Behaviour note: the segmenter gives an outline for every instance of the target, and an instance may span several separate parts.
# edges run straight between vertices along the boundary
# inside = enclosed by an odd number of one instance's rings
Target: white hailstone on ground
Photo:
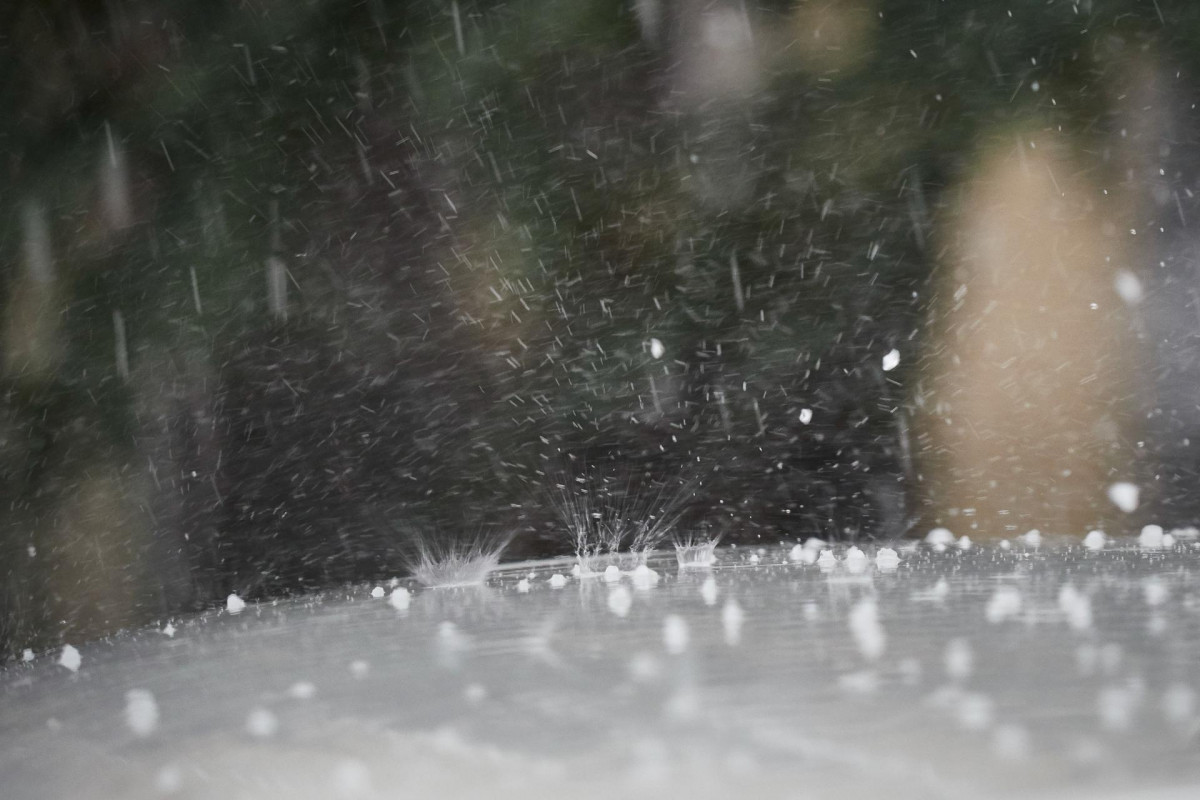
[[[1144,600],[1147,605],[1152,606],[1159,606],[1165,603],[1169,596],[1169,589],[1165,582],[1158,576],[1145,578],[1142,582],[1142,587]]]
[[[1138,542],[1140,547],[1148,549],[1161,549],[1164,545],[1164,532],[1161,526],[1154,524],[1148,524],[1141,529]]]
[[[694,682],[689,681],[677,685],[663,705],[665,715],[673,719],[683,721],[696,720],[702,706],[701,696]]]
[[[1090,774],[1094,774],[1095,769],[1102,767],[1108,755],[1106,747],[1096,738],[1092,736],[1087,736],[1078,739],[1072,744],[1066,754],[1069,763],[1088,769]]]
[[[989,622],[995,624],[1014,618],[1022,611],[1022,596],[1018,589],[1011,586],[998,587],[989,600],[984,614]]]
[[[169,638],[173,638],[177,630],[175,626],[172,623],[168,622],[166,626],[160,632],[165,635]]]
[[[1032,529],[1019,536],[1022,543],[1026,546],[1036,548],[1041,546],[1043,539],[1041,532],[1037,529]]]
[[[1001,550],[1007,551],[1011,549],[1012,544],[1010,540],[1005,539],[1000,541],[999,546]]]
[[[994,703],[987,695],[975,692],[967,692],[962,695],[955,709],[955,716],[960,726],[966,730],[975,732],[987,730],[992,724],[994,717]]]
[[[375,586],[371,592],[371,597],[376,599],[380,599],[384,597],[385,591],[382,586]]]
[[[799,412],[798,418],[800,423],[806,425],[810,423],[813,417],[813,410],[810,408],[802,408]]]
[[[374,796],[374,791],[368,766],[362,760],[351,758],[346,758],[341,760],[336,764],[330,777],[330,786],[333,791],[333,796],[342,800],[359,800]]]
[[[617,616],[623,618],[627,616],[631,608],[633,599],[631,591],[626,587],[621,585],[617,585],[608,593],[607,603],[608,609]]]
[[[258,706],[249,712],[246,719],[245,726],[247,733],[257,738],[270,738],[278,731],[279,723],[277,717],[269,710]]]
[[[518,592],[523,593],[529,593],[531,586],[530,582],[528,578],[523,578],[518,581],[516,588]]]
[[[239,614],[245,609],[246,605],[244,600],[235,593],[232,593],[227,596],[226,607],[227,611],[231,614]]]
[[[739,604],[732,598],[726,601],[722,610],[722,623],[725,642],[730,646],[735,646],[739,644],[741,639],[741,632],[745,616],[744,612]]]
[[[1164,691],[1161,701],[1161,711],[1166,721],[1172,724],[1181,726],[1190,725],[1193,721],[1197,708],[1197,700],[1196,693],[1189,685],[1182,683],[1173,683]]]
[[[1114,277],[1114,288],[1118,295],[1125,304],[1130,307],[1138,305],[1142,300],[1144,295],[1142,283],[1138,277],[1128,270],[1119,270]]]
[[[313,683],[306,681],[299,681],[292,684],[288,691],[289,696],[293,698],[302,700],[311,699],[316,694],[316,688]]]
[[[1026,728],[1013,723],[1007,723],[996,726],[992,738],[992,749],[997,758],[1007,761],[1026,761],[1032,754],[1031,738]]]
[[[700,594],[706,605],[711,606],[715,604],[718,596],[718,587],[715,578],[709,575],[702,584],[700,590]]]
[[[167,795],[175,794],[181,791],[183,787],[183,774],[178,765],[172,764],[168,764],[159,769],[155,778],[155,787],[160,794]]]
[[[973,544],[969,536],[963,535],[957,540],[956,545],[959,549],[965,551],[970,550]]]
[[[866,571],[869,566],[869,561],[861,549],[855,546],[851,546],[847,551],[845,557],[845,566],[848,572],[852,574],[860,574]]]
[[[57,663],[72,672],[76,672],[80,669],[82,661],[81,654],[74,646],[67,644],[62,649],[59,659]]]
[[[791,561],[807,565],[811,565],[817,561],[819,550],[809,546],[807,542],[802,545],[795,545],[789,552],[788,557]]]
[[[662,342],[656,338],[650,338],[649,345],[650,353],[654,359],[661,359],[665,353],[665,348]]]
[[[893,349],[883,356],[882,361],[882,367],[883,371],[888,372],[894,369],[899,365],[901,357],[899,350]]]
[[[1141,704],[1142,694],[1140,687],[1132,685],[1110,685],[1102,689],[1097,698],[1097,712],[1103,727],[1107,730],[1115,732],[1125,731],[1130,728]]]
[[[642,683],[647,683],[658,679],[663,671],[660,659],[655,654],[644,652],[638,652],[631,658],[627,667],[631,678]]]
[[[1107,490],[1107,497],[1123,512],[1130,513],[1138,508],[1140,490],[1135,484],[1128,482],[1117,482],[1110,485]]]
[[[1064,613],[1071,628],[1077,631],[1086,631],[1092,627],[1092,612],[1090,598],[1077,590],[1069,583],[1060,588],[1058,595],[1058,607]]]
[[[567,576],[557,573],[550,577],[549,584],[553,588],[561,588],[565,586],[567,582]]]
[[[875,559],[877,567],[882,570],[892,570],[897,568],[900,562],[900,558],[895,549],[884,547],[877,551]]]
[[[1169,549],[1174,547],[1176,543],[1176,539],[1173,534],[1169,533],[1164,533],[1162,540],[1162,547],[1165,549]]]
[[[882,626],[879,621],[878,608],[876,601],[872,598],[863,598],[851,609],[849,617],[849,626],[857,647],[864,658],[873,661],[879,658],[883,653],[886,647],[886,636]]]
[[[880,684],[879,675],[873,670],[867,669],[840,675],[837,680],[838,686],[845,693],[863,695],[872,694],[878,691]]]
[[[942,527],[936,527],[928,532],[924,539],[925,543],[935,546],[947,547],[953,544],[955,540],[954,534],[946,528]]]
[[[149,736],[157,729],[159,720],[159,710],[153,694],[149,690],[139,689],[132,689],[126,692],[126,703],[124,713],[126,723],[135,736],[144,738]]]
[[[26,647],[22,652],[22,662],[29,663],[35,660],[35,655],[32,649]]]
[[[446,668],[457,670],[461,666],[464,655],[472,649],[473,645],[471,636],[460,629],[453,621],[445,620],[438,624],[434,645],[436,658],[440,665]],[[534,639],[541,638],[542,645],[546,645],[543,637],[534,637]]]
[[[1088,549],[1094,551],[1102,550],[1107,545],[1107,536],[1102,530],[1092,530],[1084,537],[1083,546]]]
[[[836,564],[838,560],[836,556],[831,549],[826,549],[821,552],[820,556],[817,560],[817,563],[823,566],[832,566]]]
[[[615,565],[608,565],[605,569],[603,575],[603,580],[608,583],[620,582],[622,575],[622,573],[619,567]]]
[[[948,643],[944,653],[944,664],[947,675],[955,681],[963,681],[970,677],[973,671],[974,661],[974,654],[968,642],[964,639],[954,639]]]
[[[651,588],[659,582],[659,574],[654,570],[644,564],[640,564],[632,571],[632,581],[635,587],[641,589],[646,589]]]
[[[408,589],[404,587],[397,587],[390,593],[388,601],[391,606],[398,611],[404,611],[408,609],[411,603],[412,596]]]
[[[675,655],[681,654],[687,650],[690,640],[690,633],[687,623],[682,617],[673,614],[666,617],[663,624],[663,637],[664,645],[668,653]]]

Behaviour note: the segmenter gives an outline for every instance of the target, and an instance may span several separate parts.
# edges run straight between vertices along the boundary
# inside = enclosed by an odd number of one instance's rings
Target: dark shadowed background
[[[976,538],[1195,522],[1200,430],[1200,276],[1192,231],[1200,210],[1200,5],[1179,0],[944,2],[933,0],[545,0],[510,2],[364,0],[9,0],[0,7],[0,657],[167,617],[238,593],[259,598],[406,572],[414,528],[445,536],[511,533],[510,558],[570,552],[554,503],[557,486],[586,486],[593,500],[653,515],[658,497],[679,500],[682,533],[739,542],[919,535],[936,523]],[[1105,488],[1118,479],[1141,487],[1141,507],[1127,515],[1108,501]]]

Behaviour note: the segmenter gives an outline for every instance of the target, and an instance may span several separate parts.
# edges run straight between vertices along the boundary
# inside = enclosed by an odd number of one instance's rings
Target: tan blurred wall
[[[953,205],[936,227],[942,254],[938,266],[932,347],[917,398],[926,412],[921,439],[925,475],[935,512],[957,533],[984,536],[1012,535],[1036,527],[1046,532],[1079,534],[1096,525],[1133,529],[1134,521],[1113,507],[1104,492],[1114,481],[1136,479],[1130,451],[1142,434],[1138,408],[1154,383],[1149,354],[1139,336],[1138,304],[1152,259],[1155,229],[1139,229],[1160,182],[1155,175],[1169,115],[1154,55],[1141,52],[1126,57],[1114,52],[1106,90],[1115,123],[1112,135],[1086,141],[1035,119],[1007,130],[996,130],[980,148],[968,178],[952,191]]]

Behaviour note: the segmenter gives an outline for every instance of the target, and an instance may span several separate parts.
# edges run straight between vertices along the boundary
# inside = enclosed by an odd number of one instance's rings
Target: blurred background
[[[1191,524],[1199,511],[1200,277],[1191,228],[1198,217],[1200,5],[1180,0],[1016,0],[1007,4],[910,0],[362,0],[7,0],[0,16],[0,657],[203,608],[233,591],[255,598],[405,573],[412,529],[513,534],[509,558],[569,553],[553,499],[564,486],[645,515],[675,501],[682,533],[747,545],[805,538],[901,538],[941,524],[973,538],[1133,529],[1144,523]],[[1137,508],[1118,509],[1106,493],[1119,480],[1139,487]]]

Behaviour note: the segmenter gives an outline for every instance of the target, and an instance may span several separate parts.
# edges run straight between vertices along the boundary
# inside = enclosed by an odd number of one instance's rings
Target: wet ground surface
[[[647,568],[579,577],[571,560],[505,565],[482,587],[426,590],[408,582],[364,586],[305,599],[221,610],[78,647],[78,669],[69,653],[45,653],[0,673],[0,784],[5,798],[187,798],[612,797],[1085,797],[1178,798],[1200,796],[1200,547],[1184,531],[1174,541],[1023,540],[964,549],[954,542],[893,545],[898,563],[879,545],[719,549],[712,569],[681,569],[674,553],[652,555]]]

